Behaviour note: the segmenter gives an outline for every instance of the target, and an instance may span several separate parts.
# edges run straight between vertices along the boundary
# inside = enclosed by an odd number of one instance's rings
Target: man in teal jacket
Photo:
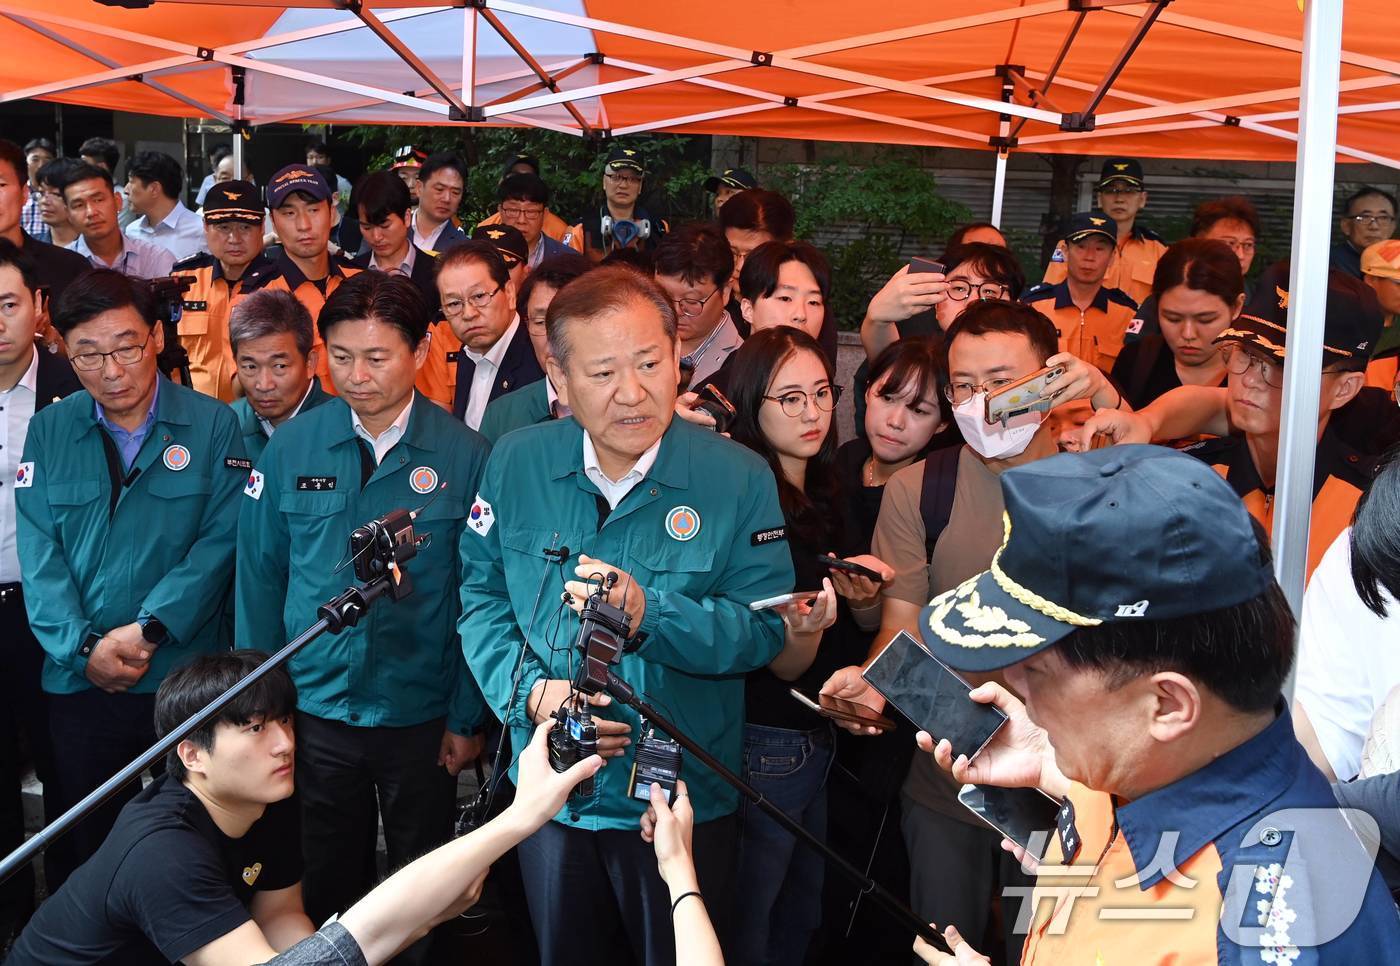
[[[348,280],[330,297],[318,320],[338,397],[279,427],[248,479],[238,528],[237,639],[241,646],[274,650],[317,619],[316,609],[353,580],[347,549],[351,530],[396,508],[417,510],[416,531],[426,539],[408,568],[414,592],[400,603],[380,602],[353,628],[323,637],[300,653],[289,666],[299,694],[297,769],[303,817],[305,907],[316,922],[344,909],[373,886],[376,812],[382,813],[390,869],[443,842],[450,835],[456,773],[479,754],[487,710],[462,658],[457,633],[459,568],[456,547],[488,453],[485,442],[412,387],[427,350],[427,315],[419,289],[407,278],[368,271]]]
[[[47,654],[41,682],[50,699],[50,730],[56,749],[59,805],[68,808],[153,743],[154,692],[172,667],[195,656],[228,646],[221,619],[232,579],[238,492],[248,477],[248,467],[235,419],[226,405],[162,378],[155,362],[164,340],[144,284],[111,270],[97,270],[74,279],[55,308],[52,322],[66,343],[70,361],[85,389],[43,409],[33,418],[16,480],[17,536],[25,596],[32,629]],[[141,789],[134,783],[68,833],[73,842],[51,890],[100,846],[122,806]]]
[[[243,396],[232,404],[250,461],[257,462],[276,428],[300,413],[308,411],[331,399],[315,374],[318,363],[313,320],[304,305],[288,292],[263,289],[246,296],[231,312],[228,335]]]
[[[745,672],[767,665],[782,648],[782,624],[772,611],[753,613],[749,603],[794,589],[774,477],[758,456],[722,437],[673,418],[678,379],[674,308],[656,285],[625,267],[601,267],[568,284],[549,307],[550,377],[574,416],[510,433],[494,449],[462,539],[461,632],[466,658],[494,712],[509,726],[514,747],[524,747],[531,728],[568,701],[578,621],[562,610],[559,596],[569,582],[577,609],[582,581],[617,573],[610,599],[629,613],[634,637],[616,672],[734,770],[739,769]],[[542,961],[591,963],[626,958],[664,966],[674,960],[667,893],[636,824],[647,804],[629,796],[630,742],[639,735],[637,714],[600,696],[591,699],[603,756],[621,758],[597,775],[594,795],[577,800],[520,847],[521,867]],[[701,765],[690,764],[685,772],[696,817],[694,841],[702,891],[716,899],[724,895],[735,849],[737,794]],[[568,561],[556,562],[545,551],[568,546]],[[545,604],[534,608],[542,579]],[[527,640],[521,672],[514,670]]]

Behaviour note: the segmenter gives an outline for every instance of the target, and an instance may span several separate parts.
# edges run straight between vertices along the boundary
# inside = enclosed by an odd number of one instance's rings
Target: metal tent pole
[[[1322,345],[1329,265],[1343,17],[1343,1],[1307,3],[1301,73],[1301,95],[1288,307],[1288,347],[1282,413],[1274,521],[1275,573],[1296,616],[1301,610],[1308,546],[1322,363]],[[1286,688],[1291,698],[1292,679]]]

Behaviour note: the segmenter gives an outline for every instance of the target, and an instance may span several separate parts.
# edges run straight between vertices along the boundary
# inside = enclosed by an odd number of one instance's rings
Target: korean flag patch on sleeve
[[[491,504],[482,498],[478,492],[469,511],[468,520],[468,525],[482,537],[487,536],[494,525],[495,517]]]
[[[260,499],[264,486],[264,476],[260,471],[252,470],[250,474],[244,490],[245,495],[256,500]]]
[[[22,462],[18,464],[16,476],[14,483],[15,488],[28,488],[32,486],[35,473],[34,468],[34,463],[32,462]]]

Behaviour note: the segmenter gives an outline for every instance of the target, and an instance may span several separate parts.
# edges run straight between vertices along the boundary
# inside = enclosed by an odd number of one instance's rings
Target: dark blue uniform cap
[[[1323,333],[1324,365],[1351,361],[1358,367],[1372,356],[1384,324],[1384,313],[1374,292],[1368,284],[1345,272],[1334,268],[1329,270]],[[1215,344],[1234,342],[1246,344],[1281,363],[1286,360],[1287,327],[1290,296],[1290,264],[1285,260],[1271,266],[1261,274],[1252,295],[1241,314],[1214,340]]]
[[[643,175],[645,174],[645,167],[641,152],[637,149],[620,146],[613,146],[605,157],[605,165],[610,168],[627,168],[632,169]]]
[[[274,174],[267,187],[267,202],[269,208],[279,208],[288,196],[295,192],[301,192],[315,201],[329,201],[332,197],[332,190],[322,175],[316,168],[303,164],[292,164],[284,167]]]
[[[1101,189],[1114,181],[1121,181],[1126,182],[1135,187],[1140,188],[1144,186],[1144,178],[1142,166],[1136,159],[1121,157],[1111,157],[1106,160],[1102,168],[1097,188]]]
[[[1061,454],[1006,471],[1000,478],[1006,504],[1006,538],[988,570],[933,600],[921,613],[920,628],[926,647],[951,667],[969,672],[1001,669],[1050,647],[1079,628],[1111,622],[1153,621],[1205,613],[1241,604],[1264,593],[1273,581],[1249,514],[1229,485],[1210,466],[1184,453],[1155,445],[1116,446],[1081,454]]]
[[[1099,209],[1092,209],[1088,211],[1076,213],[1070,219],[1064,237],[1065,242],[1077,242],[1093,236],[1103,237],[1116,247],[1117,243],[1117,226],[1108,214]]]
[[[708,177],[703,184],[704,191],[717,193],[722,186],[744,190],[758,188],[758,183],[754,175],[745,169],[739,168],[725,169],[721,174]]]

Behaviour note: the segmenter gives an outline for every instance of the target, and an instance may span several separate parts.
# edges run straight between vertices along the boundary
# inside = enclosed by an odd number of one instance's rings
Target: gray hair
[[[298,352],[304,357],[308,357],[314,345],[314,330],[309,312],[290,292],[261,289],[250,294],[233,308],[229,324],[229,338],[232,349],[236,355],[240,343],[282,333],[292,333]]]
[[[576,323],[591,321],[603,315],[623,311],[638,303],[654,308],[659,313],[666,336],[674,342],[677,332],[675,308],[666,293],[648,276],[633,268],[623,265],[603,265],[584,274],[566,284],[556,295],[548,307],[545,324],[550,352],[559,365],[566,368],[570,349],[565,329]]]

